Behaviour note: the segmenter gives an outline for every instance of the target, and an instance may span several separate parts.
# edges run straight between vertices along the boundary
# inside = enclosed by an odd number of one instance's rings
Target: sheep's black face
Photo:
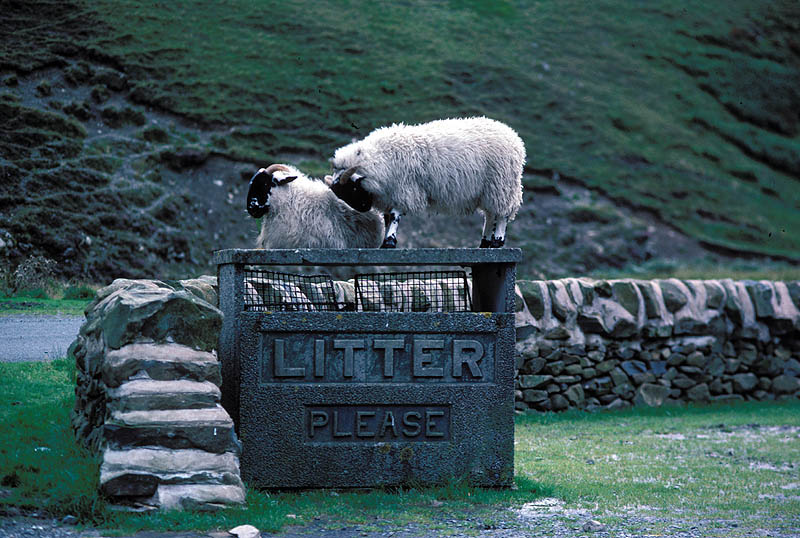
[[[354,209],[361,212],[367,212],[372,208],[373,202],[373,195],[362,187],[362,178],[346,178],[343,182],[340,174],[334,180],[330,187],[334,194]]]
[[[260,218],[269,211],[269,199],[271,188],[273,184],[272,175],[262,169],[251,178],[248,191],[246,208],[251,217]]]

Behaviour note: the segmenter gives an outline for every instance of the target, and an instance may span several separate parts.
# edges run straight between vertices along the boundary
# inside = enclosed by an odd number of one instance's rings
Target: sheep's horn
[[[344,172],[340,175],[338,180],[340,184],[343,184],[348,182],[357,169],[357,167],[351,167]]]
[[[266,168],[265,172],[270,175],[271,175],[276,171],[281,171],[290,172],[291,170],[287,167],[285,165],[279,164],[273,164]]]

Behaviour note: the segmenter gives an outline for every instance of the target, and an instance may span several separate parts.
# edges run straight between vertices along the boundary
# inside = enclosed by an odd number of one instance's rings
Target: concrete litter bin
[[[269,488],[368,487],[413,484],[440,484],[465,478],[472,486],[509,487],[513,479],[514,295],[515,265],[522,258],[519,249],[303,249],[299,250],[226,250],[215,253],[220,289],[220,307],[225,316],[218,350],[223,372],[222,403],[233,419],[242,444],[241,475],[250,486]],[[282,270],[292,266],[305,268],[347,266],[359,273],[351,285]]]

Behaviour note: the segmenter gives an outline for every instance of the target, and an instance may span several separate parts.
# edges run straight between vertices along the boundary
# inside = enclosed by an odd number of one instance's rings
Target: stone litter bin
[[[511,486],[513,477],[514,338],[515,265],[521,258],[520,249],[303,249],[299,250],[225,250],[215,253],[224,321],[218,349],[223,375],[222,404],[232,417],[243,446],[241,469],[243,479],[252,486],[267,488],[371,487],[410,484],[439,484],[464,478],[472,485],[494,487]],[[318,267],[349,266],[359,273],[351,284],[286,272],[280,266]],[[419,271],[420,266],[455,267],[458,271]],[[375,272],[375,266],[405,267],[411,270]]]

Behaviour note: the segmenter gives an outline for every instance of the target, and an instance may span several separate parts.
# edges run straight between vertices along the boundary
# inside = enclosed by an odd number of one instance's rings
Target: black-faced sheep
[[[354,209],[366,211],[373,207],[385,213],[386,232],[382,247],[390,248],[396,247],[396,233],[401,214],[421,212],[428,209],[446,214],[470,214],[479,208],[485,217],[481,247],[500,247],[504,244],[506,224],[515,217],[522,201],[521,179],[525,157],[524,144],[515,131],[503,123],[483,117],[440,120],[418,125],[397,124],[376,129],[365,138],[338,149],[331,160],[334,170],[331,189]]]
[[[253,218],[262,218],[261,231],[257,239],[257,247],[267,249],[290,248],[374,248],[381,244],[383,233],[382,219],[377,213],[355,211],[336,196],[325,182],[310,178],[295,168],[287,165],[275,164],[259,170],[251,179],[247,196],[247,211]]]

